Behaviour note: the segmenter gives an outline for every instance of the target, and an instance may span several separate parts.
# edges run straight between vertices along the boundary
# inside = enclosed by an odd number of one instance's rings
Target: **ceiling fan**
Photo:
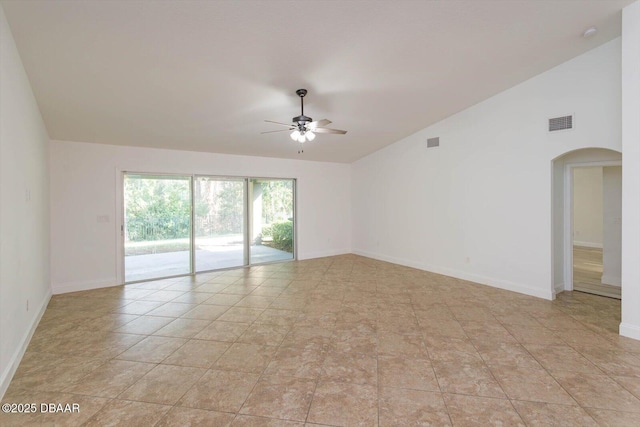
[[[301,103],[301,115],[292,118],[292,124],[288,124],[269,120],[264,121],[286,127],[288,129],[284,129],[272,131],[261,132],[262,134],[286,131],[292,131],[290,135],[291,139],[298,142],[303,143],[306,141],[313,141],[317,133],[334,134],[346,134],[347,131],[327,128],[323,127],[333,122],[326,119],[315,121],[310,117],[304,115],[304,108],[303,99],[307,93],[307,89],[297,89],[296,94],[300,97]]]

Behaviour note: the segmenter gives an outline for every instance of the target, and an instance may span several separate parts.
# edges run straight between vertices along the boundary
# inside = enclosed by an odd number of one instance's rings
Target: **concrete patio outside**
[[[190,273],[189,250],[181,250],[169,252],[125,256],[125,282],[130,282],[149,279],[181,275]],[[241,240],[203,239],[197,238],[197,248],[195,252],[195,265],[196,271],[204,271],[243,266],[244,262],[244,249]],[[288,252],[262,245],[250,245],[250,263],[255,264],[293,259],[293,254]]]

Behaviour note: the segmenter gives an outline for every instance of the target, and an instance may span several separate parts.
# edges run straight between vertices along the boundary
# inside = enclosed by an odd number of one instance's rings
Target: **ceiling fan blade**
[[[280,129],[282,130],[277,130],[261,132],[261,134],[264,134],[278,132],[282,132],[292,130],[290,129]]]
[[[321,119],[323,120],[319,120],[311,122],[306,125],[307,129],[313,130],[319,127],[325,126],[333,122],[327,119]]]
[[[313,129],[313,133],[334,134],[346,134],[347,132],[348,131],[334,129],[322,128],[315,128],[317,129]]]
[[[290,128],[294,128],[295,126],[290,123],[289,124],[273,121],[269,120],[265,120],[265,122],[276,124],[281,126],[285,126]]]

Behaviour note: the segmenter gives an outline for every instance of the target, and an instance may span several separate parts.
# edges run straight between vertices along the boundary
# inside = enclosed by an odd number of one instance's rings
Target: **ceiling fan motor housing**
[[[299,125],[303,125],[303,126],[307,123],[309,123],[313,121],[314,120],[310,117],[304,115],[300,115],[300,116],[293,117],[292,120],[295,123]]]

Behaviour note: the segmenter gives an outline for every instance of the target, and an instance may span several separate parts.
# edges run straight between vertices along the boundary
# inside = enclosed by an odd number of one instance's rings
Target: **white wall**
[[[640,261],[640,202],[640,2],[637,1],[623,9],[622,22],[622,67],[621,71],[622,81],[622,147],[624,152],[622,167],[622,320],[620,327],[620,334],[640,340]]]
[[[620,151],[620,39],[616,39],[444,120],[354,163],[352,174],[353,202],[353,248],[356,253],[446,274],[549,299],[553,298],[552,205],[552,160],[564,153],[584,147],[603,147]],[[547,118],[575,112],[576,130],[549,134],[546,129]],[[426,149],[426,138],[440,136],[440,148]]]
[[[114,285],[122,283],[118,267],[120,262],[119,247],[119,232],[121,213],[121,192],[119,180],[122,171],[142,172],[297,178],[297,227],[298,259],[305,259],[351,252],[350,177],[350,165],[292,160],[216,154],[68,142],[52,141],[50,149],[51,221],[51,238],[52,242],[51,269],[53,292],[58,293]],[[97,223],[97,216],[109,215],[109,223]]]
[[[573,195],[574,218],[573,231],[574,245],[596,248],[602,248],[603,236],[603,172],[602,167],[574,168],[573,184],[574,188]]]
[[[48,147],[48,136],[2,8],[0,5],[0,397],[4,394],[39,319],[45,308],[51,294],[49,283],[49,228],[47,151]]]
[[[621,285],[621,238],[622,230],[621,226],[622,210],[622,168],[619,166],[609,166],[603,168],[603,268],[602,283],[620,287]]]

